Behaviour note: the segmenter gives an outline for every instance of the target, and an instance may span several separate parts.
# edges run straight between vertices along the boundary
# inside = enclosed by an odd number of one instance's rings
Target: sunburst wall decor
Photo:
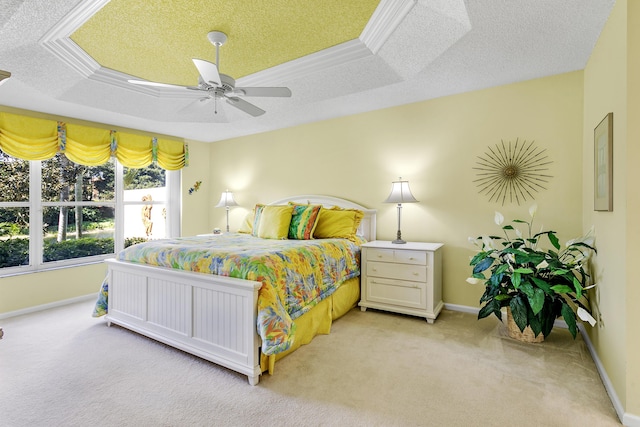
[[[534,199],[534,193],[546,188],[545,186],[553,176],[544,173],[552,162],[545,153],[547,151],[534,145],[534,141],[526,141],[520,142],[517,138],[514,143],[502,141],[494,147],[489,147],[487,152],[482,156],[478,156],[477,167],[472,168],[478,170],[477,174],[478,178],[474,181],[479,189],[479,193],[489,195],[489,201],[501,202],[503,206],[507,202],[520,204],[528,199]]]

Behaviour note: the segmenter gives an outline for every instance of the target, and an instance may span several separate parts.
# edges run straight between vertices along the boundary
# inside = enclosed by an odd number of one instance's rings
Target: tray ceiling
[[[37,0],[4,0],[0,16],[0,68],[12,72],[12,78],[0,87],[0,105],[63,117],[208,142],[459,93],[529,79],[583,69],[615,0],[509,0],[379,0],[282,1],[265,3],[248,0],[181,0],[150,2],[143,0],[59,0],[50,3]],[[194,85],[198,76],[190,58],[197,57],[215,62],[215,50],[205,36],[210,30],[221,30],[229,35],[229,41],[220,50],[221,71],[236,78],[238,86],[288,86],[294,94],[291,98],[248,98],[268,113],[255,118],[232,108],[222,108],[218,115],[197,101],[199,95],[161,88],[136,87],[126,82],[131,76],[166,83]]]

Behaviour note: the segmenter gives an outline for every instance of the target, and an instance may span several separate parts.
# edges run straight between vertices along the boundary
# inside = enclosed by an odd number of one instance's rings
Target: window
[[[179,171],[169,172],[153,164],[143,169],[126,169],[114,159],[100,166],[83,166],[72,162],[60,154],[48,160],[30,162],[13,158],[0,151],[0,275],[58,267],[98,261],[110,256],[124,247],[145,240],[179,235]]]

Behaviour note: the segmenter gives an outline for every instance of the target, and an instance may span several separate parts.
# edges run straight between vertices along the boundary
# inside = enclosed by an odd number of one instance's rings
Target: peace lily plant
[[[469,263],[473,268],[473,275],[466,281],[472,284],[484,283],[485,291],[480,300],[482,306],[478,315],[478,320],[493,314],[502,319],[501,308],[506,307],[510,308],[514,320],[521,332],[529,325],[536,337],[541,333],[546,337],[551,331],[557,318],[562,317],[566,323],[571,334],[575,339],[577,332],[577,318],[595,325],[596,321],[591,314],[586,291],[596,285],[589,285],[590,277],[587,273],[590,255],[596,251],[593,245],[594,240],[592,231],[582,238],[570,240],[562,250],[555,231],[540,231],[532,235],[533,223],[537,208],[535,204],[529,209],[530,221],[512,220],[517,225],[502,225],[503,236],[484,236],[468,239],[480,250]],[[544,249],[539,246],[545,236],[554,249]],[[504,223],[503,214],[495,212],[495,223],[500,226]],[[521,224],[529,232],[525,238],[522,231],[517,227]],[[484,276],[487,271],[490,277]]]

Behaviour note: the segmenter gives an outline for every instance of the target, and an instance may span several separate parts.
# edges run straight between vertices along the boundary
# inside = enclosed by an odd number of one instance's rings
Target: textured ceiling
[[[206,38],[211,30],[223,31],[229,38],[220,51],[220,71],[237,79],[345,42],[358,38],[378,5],[379,0],[346,1],[342,0],[305,0],[270,2],[250,0],[198,0],[184,1],[112,0],[71,35],[71,39],[102,66],[148,80],[181,85],[197,84],[198,74],[190,58],[198,58],[215,62],[215,48]]]
[[[616,0],[382,0],[378,3],[359,0],[327,1],[285,0],[265,2],[244,0],[77,0],[3,0],[0,9],[0,69],[11,71],[12,77],[0,87],[0,109],[23,109],[68,119],[94,121],[116,128],[126,128],[210,142],[459,93],[583,69]],[[136,86],[126,82],[132,75],[154,81],[194,84],[193,56],[215,61],[215,50],[205,37],[214,28],[229,33],[229,43],[221,48],[221,71],[238,78],[238,86],[287,86],[292,90],[292,98],[246,98],[268,112],[255,118],[225,104],[216,115],[211,106],[198,102],[199,92]],[[152,8],[165,18],[154,22],[144,11]],[[335,21],[340,29],[327,30]],[[263,11],[259,5],[269,3],[269,8]],[[183,46],[172,46],[178,40]]]

